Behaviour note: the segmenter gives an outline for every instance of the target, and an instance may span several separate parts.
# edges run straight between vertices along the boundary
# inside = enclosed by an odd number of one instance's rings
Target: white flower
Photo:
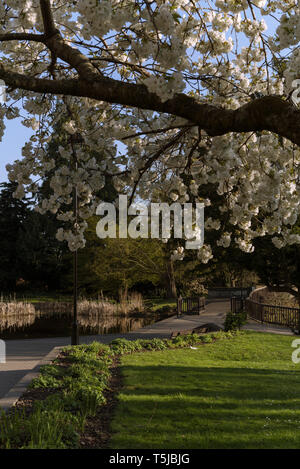
[[[281,249],[284,245],[284,244],[283,240],[277,237],[273,237],[272,239],[272,243],[274,244],[276,248]]]
[[[219,246],[223,246],[225,248],[229,247],[231,243],[231,234],[227,232],[224,232],[219,240],[217,240],[217,245]]]
[[[198,258],[202,263],[207,264],[213,257],[212,250],[210,245],[203,245],[198,251]]]
[[[77,131],[75,122],[73,120],[69,120],[71,121],[68,121],[63,124],[63,128],[70,134],[75,134]]]
[[[178,260],[183,260],[184,258],[184,249],[183,247],[179,247],[175,250],[174,250],[171,256],[171,260],[175,261]]]

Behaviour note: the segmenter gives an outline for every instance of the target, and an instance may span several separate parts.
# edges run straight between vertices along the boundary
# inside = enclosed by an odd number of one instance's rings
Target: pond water
[[[42,338],[51,337],[66,337],[71,335],[71,331],[72,315],[67,313],[65,314],[51,314],[37,315],[33,314],[11,315],[5,318],[0,317],[0,338],[5,340],[14,339]],[[89,335],[119,333],[126,333],[154,323],[168,317],[173,314],[163,313],[144,312],[146,313],[135,313],[123,315],[108,315],[104,316],[94,315],[80,315],[78,319],[80,335]]]

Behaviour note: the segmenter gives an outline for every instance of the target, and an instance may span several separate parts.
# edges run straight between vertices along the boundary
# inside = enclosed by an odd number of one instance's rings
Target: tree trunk
[[[173,261],[170,258],[167,263],[167,293],[169,298],[177,298],[177,292],[175,276],[174,267]]]

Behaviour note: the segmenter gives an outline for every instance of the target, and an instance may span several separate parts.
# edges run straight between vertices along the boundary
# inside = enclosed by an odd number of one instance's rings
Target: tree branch
[[[59,58],[69,64],[76,69],[80,77],[88,81],[94,80],[100,76],[102,76],[101,72],[96,69],[88,58],[77,49],[73,48],[65,42],[60,32],[56,27],[51,8],[50,0],[40,0],[40,6],[42,14],[45,33],[44,43],[49,48],[53,55]]]
[[[42,15],[45,34],[48,37],[50,37],[57,32],[54,21],[51,8],[50,0],[40,0],[40,7]]]
[[[0,42],[10,41],[19,40],[25,40],[44,43],[45,36],[42,34],[21,33],[20,33],[9,33],[5,34],[0,34]]]
[[[147,160],[144,166],[144,167],[139,170],[139,175],[137,179],[134,184],[133,188],[129,201],[129,206],[132,203],[135,192],[142,177],[145,173],[160,156],[167,150],[176,144],[177,141],[186,133],[187,129],[188,128],[183,128],[185,129],[182,129],[174,136],[167,142]]]
[[[240,132],[270,131],[288,139],[294,143],[300,146],[300,110],[290,103],[277,96],[267,96],[255,99],[235,110],[225,109],[205,103],[200,103],[192,97],[182,94],[177,94],[171,99],[163,103],[157,95],[149,92],[146,86],[140,84],[126,83],[115,79],[101,77],[96,71],[93,81],[88,81],[82,78],[76,79],[55,80],[39,79],[9,71],[0,63],[0,79],[4,80],[8,86],[40,93],[49,93],[57,95],[70,95],[89,98],[101,101],[160,112],[170,114],[187,119],[204,130],[211,136],[223,135],[232,132]]]

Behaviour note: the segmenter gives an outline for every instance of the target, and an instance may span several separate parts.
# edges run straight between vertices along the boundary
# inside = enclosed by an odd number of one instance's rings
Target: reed
[[[129,293],[125,290],[121,290],[119,293],[120,297],[119,303],[115,303],[102,295],[96,300],[91,300],[82,298],[78,302],[78,314],[84,316],[107,316],[121,314],[127,314],[136,311],[142,312],[145,308],[142,296],[140,293],[136,292]],[[29,316],[38,316],[71,314],[73,308],[71,302],[65,302],[57,301],[49,302],[31,303],[23,301],[10,300],[6,301],[1,298],[0,303],[0,319],[7,319],[12,316],[16,317]]]
[[[125,291],[120,291],[119,296],[120,298],[119,303],[113,303],[106,298],[100,297],[97,301],[84,299],[78,302],[78,311],[79,315],[87,315],[94,316],[99,315],[106,316],[114,314],[127,314],[131,312],[136,311],[142,312],[145,308],[142,296],[140,293],[136,292],[129,293]]]
[[[32,304],[23,302],[14,301],[10,301],[8,302],[0,302],[0,317],[7,317],[12,315],[17,316],[26,314],[27,315],[35,315],[35,308]]]

